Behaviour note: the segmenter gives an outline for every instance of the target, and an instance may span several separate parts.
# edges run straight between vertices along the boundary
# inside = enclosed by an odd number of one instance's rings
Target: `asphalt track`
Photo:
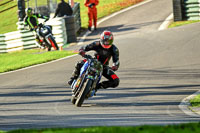
[[[200,59],[200,47],[199,43],[200,39],[200,23],[192,24],[167,30],[157,31],[162,22],[172,13],[172,5],[171,0],[152,0],[145,4],[141,5],[119,14],[99,24],[98,31],[93,32],[86,38],[82,45],[87,44],[99,38],[100,33],[106,29],[113,31],[115,38],[114,42],[120,50],[120,59],[121,65],[117,73],[120,78],[120,85],[116,88],[110,88],[106,90],[99,90],[96,96],[86,101],[81,108],[76,107],[70,103],[71,89],[66,84],[66,80],[68,80],[74,68],[74,64],[82,58],[79,56],[75,56],[54,62],[23,70],[0,75],[0,130],[9,130],[21,128],[36,128],[59,127],[73,127],[96,126],[130,126],[150,124],[154,125],[177,124],[181,123],[196,122],[200,120],[200,117],[185,114],[179,107],[180,102],[186,97],[198,91],[200,87]],[[81,45],[76,46],[72,46],[66,49],[78,49]]]

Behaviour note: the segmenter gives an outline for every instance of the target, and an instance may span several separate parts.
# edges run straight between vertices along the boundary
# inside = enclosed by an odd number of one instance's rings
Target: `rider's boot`
[[[75,73],[73,73],[72,76],[68,82],[69,85],[71,86],[74,80],[78,78],[78,75]]]
[[[78,63],[75,67],[74,72],[73,70],[72,76],[68,82],[69,85],[71,86],[75,78],[76,79],[77,79],[80,73],[80,67]]]
[[[93,95],[97,95],[96,94],[99,89],[106,89],[105,85],[103,83],[99,83],[96,87],[95,90],[95,94]]]
[[[69,85],[71,86],[75,78],[73,77],[72,76],[68,82]]]

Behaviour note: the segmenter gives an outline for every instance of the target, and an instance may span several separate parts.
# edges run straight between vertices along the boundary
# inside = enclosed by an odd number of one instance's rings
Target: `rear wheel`
[[[79,94],[77,99],[76,100],[75,104],[77,107],[81,107],[81,106],[83,103],[85,98],[89,91],[92,84],[92,80],[88,79],[87,79],[82,88]]]

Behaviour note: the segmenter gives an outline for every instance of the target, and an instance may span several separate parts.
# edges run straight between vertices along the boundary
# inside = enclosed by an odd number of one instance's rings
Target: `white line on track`
[[[197,95],[200,94],[200,90],[191,95],[183,99],[179,105],[179,108],[186,114],[190,116],[200,117],[200,114],[195,113],[190,110],[189,107],[190,105],[189,100],[193,98]]]
[[[173,14],[174,13],[170,14],[160,26],[158,30],[162,30],[166,29],[173,20]]]

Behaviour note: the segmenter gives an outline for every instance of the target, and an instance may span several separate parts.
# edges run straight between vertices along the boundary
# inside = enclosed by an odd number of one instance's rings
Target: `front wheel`
[[[77,100],[76,98],[76,103],[75,104],[78,108],[79,106],[80,108],[83,103],[85,98],[89,91],[91,86],[92,86],[92,83],[93,81],[89,79],[87,79],[79,93]]]
[[[51,45],[55,50],[59,50],[59,48],[55,40],[51,35],[48,39],[51,44]]]

